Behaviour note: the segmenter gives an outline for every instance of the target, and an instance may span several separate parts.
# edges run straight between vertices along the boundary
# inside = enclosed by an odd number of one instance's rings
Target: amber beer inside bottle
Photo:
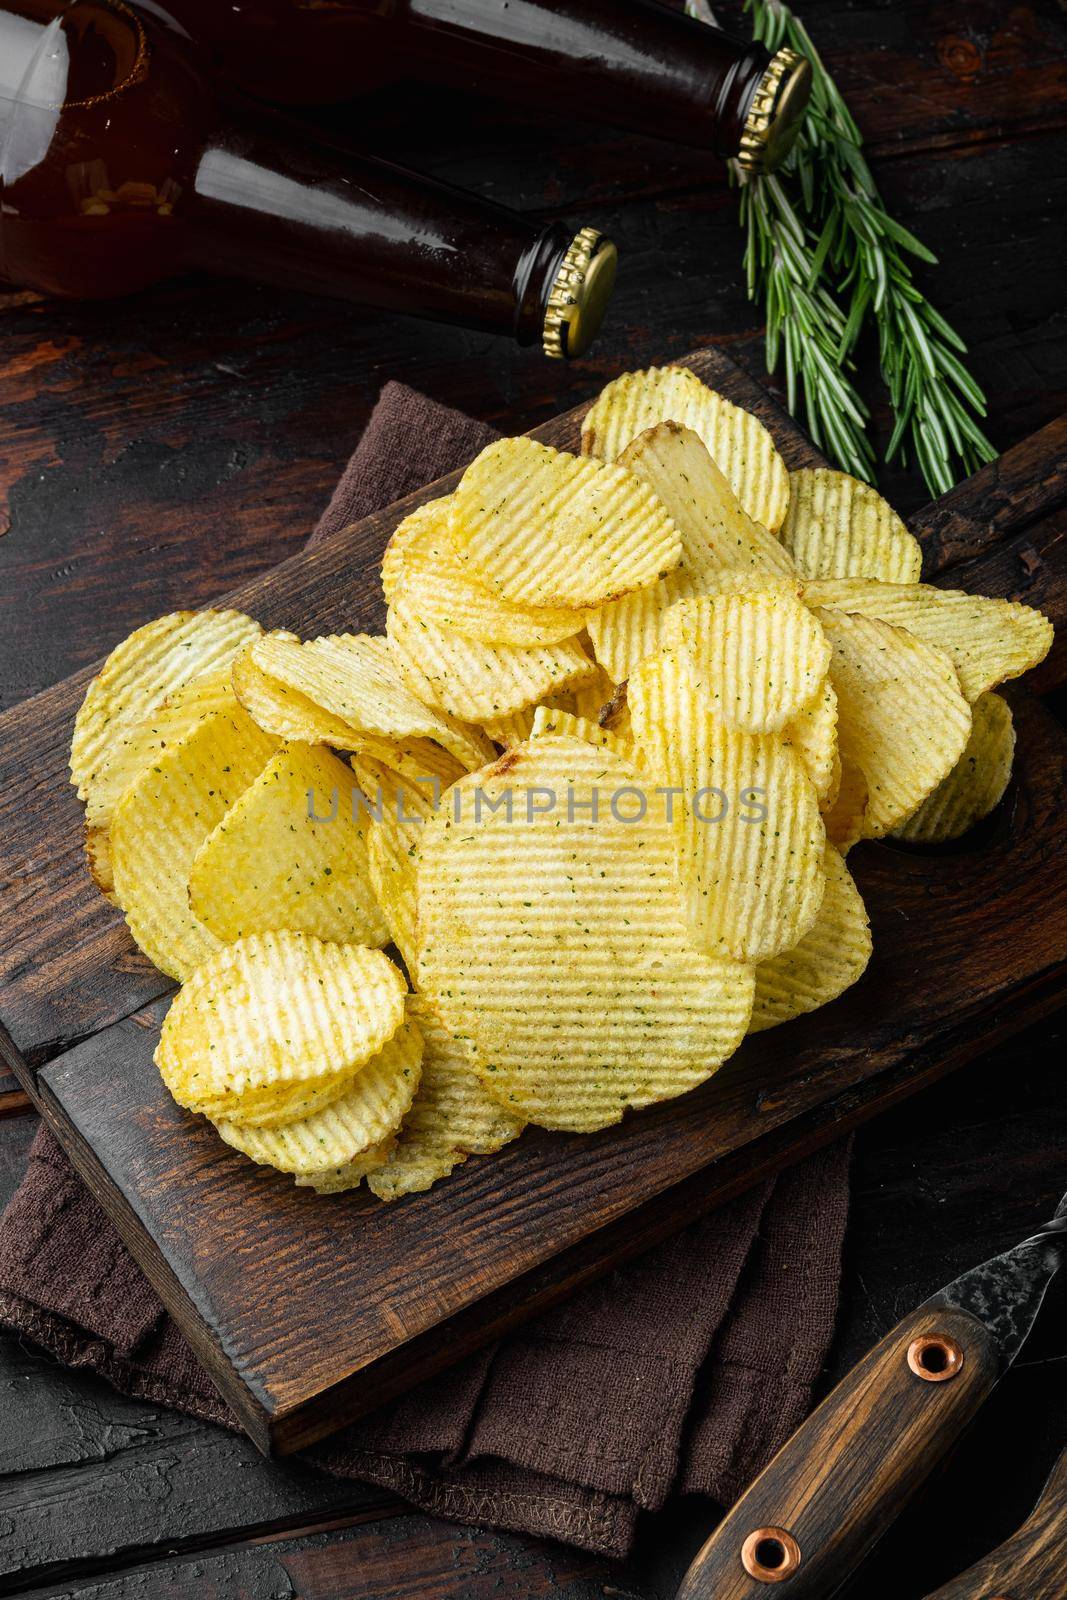
[[[356,300],[365,304],[509,334],[524,344],[553,335],[563,354],[572,354],[594,331],[610,282],[613,251],[585,230],[579,250],[572,225],[533,223],[509,211],[391,164],[321,144],[296,124],[222,101],[201,69],[195,45],[172,26],[119,0],[0,0],[0,276],[59,295],[119,295],[196,265]],[[578,302],[551,321],[561,275],[573,274],[598,282],[599,302],[568,321]]]

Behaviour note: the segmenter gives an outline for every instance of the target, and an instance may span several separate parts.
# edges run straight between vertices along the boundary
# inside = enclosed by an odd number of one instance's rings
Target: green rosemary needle
[[[869,319],[877,330],[881,371],[895,416],[885,460],[914,458],[931,493],[938,494],[997,454],[976,420],[985,415],[985,396],[960,359],[967,352],[963,341],[914,284],[909,256],[934,265],[937,258],[886,210],[863,152],[860,132],[802,22],[782,0],[745,0],[755,35],[773,52],[787,44],[807,56],[813,69],[811,104],[796,144],[777,175],[753,178],[733,169],[740,186],[741,220],[746,232],[745,262],[749,297],[765,304],[768,370],[783,360],[790,411],[801,397],[811,437],[849,471],[870,480],[875,460],[865,430],[868,414],[851,380],[853,350]],[[705,0],[689,0],[686,11],[708,23],[714,20]]]

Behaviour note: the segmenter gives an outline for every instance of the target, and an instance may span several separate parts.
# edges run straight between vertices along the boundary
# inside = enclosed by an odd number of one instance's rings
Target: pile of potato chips
[[[428,1187],[471,1154],[499,1150],[527,1124],[587,1132],[704,1082],[746,1036],[831,1002],[862,975],[871,953],[870,925],[844,856],[861,839],[951,840],[993,810],[1009,782],[1014,741],[1010,709],[994,688],[1040,662],[1052,643],[1048,620],[1022,605],[922,585],[919,545],[875,490],[830,469],[788,472],[765,427],[679,367],[625,375],[608,386],[586,416],[580,457],[519,437],[487,447],[448,497],[424,505],[398,525],[382,560],[387,636],[345,634],[302,641],[229,610],[171,614],[137,631],[109,656],[77,715],[70,770],[85,805],[89,867],[149,959],[182,984],[165,1021],[155,1060],[178,1103],[209,1118],[233,1148],[324,1193],[366,1184],[384,1200]]]

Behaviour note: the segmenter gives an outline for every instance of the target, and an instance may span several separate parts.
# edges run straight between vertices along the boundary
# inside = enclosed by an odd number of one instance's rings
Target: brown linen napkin
[[[316,1447],[308,1456],[326,1471],[378,1484],[441,1516],[561,1539],[614,1557],[627,1552],[640,1510],[657,1510],[672,1491],[698,1492],[727,1505],[804,1416],[833,1330],[847,1205],[848,1142],[842,1142],[741,1196],[519,1331]],[[46,1130],[38,1131],[25,1178],[0,1222],[0,1321],[68,1364],[97,1372],[120,1391],[233,1427],[235,1420],[109,1223]],[[390,382],[315,533],[313,543],[470,459],[494,434],[488,427]]]

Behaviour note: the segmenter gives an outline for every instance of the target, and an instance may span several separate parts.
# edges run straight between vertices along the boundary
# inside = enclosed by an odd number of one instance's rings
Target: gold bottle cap
[[[781,48],[772,58],[756,91],[746,119],[737,159],[743,170],[753,173],[770,173],[778,167],[791,149],[802,124],[811,93],[812,71],[809,61],[791,48]]]
[[[548,296],[543,327],[543,349],[547,356],[559,359],[574,358],[587,350],[598,333],[615,284],[618,257],[615,245],[595,229],[586,226],[576,234],[563,258]]]

